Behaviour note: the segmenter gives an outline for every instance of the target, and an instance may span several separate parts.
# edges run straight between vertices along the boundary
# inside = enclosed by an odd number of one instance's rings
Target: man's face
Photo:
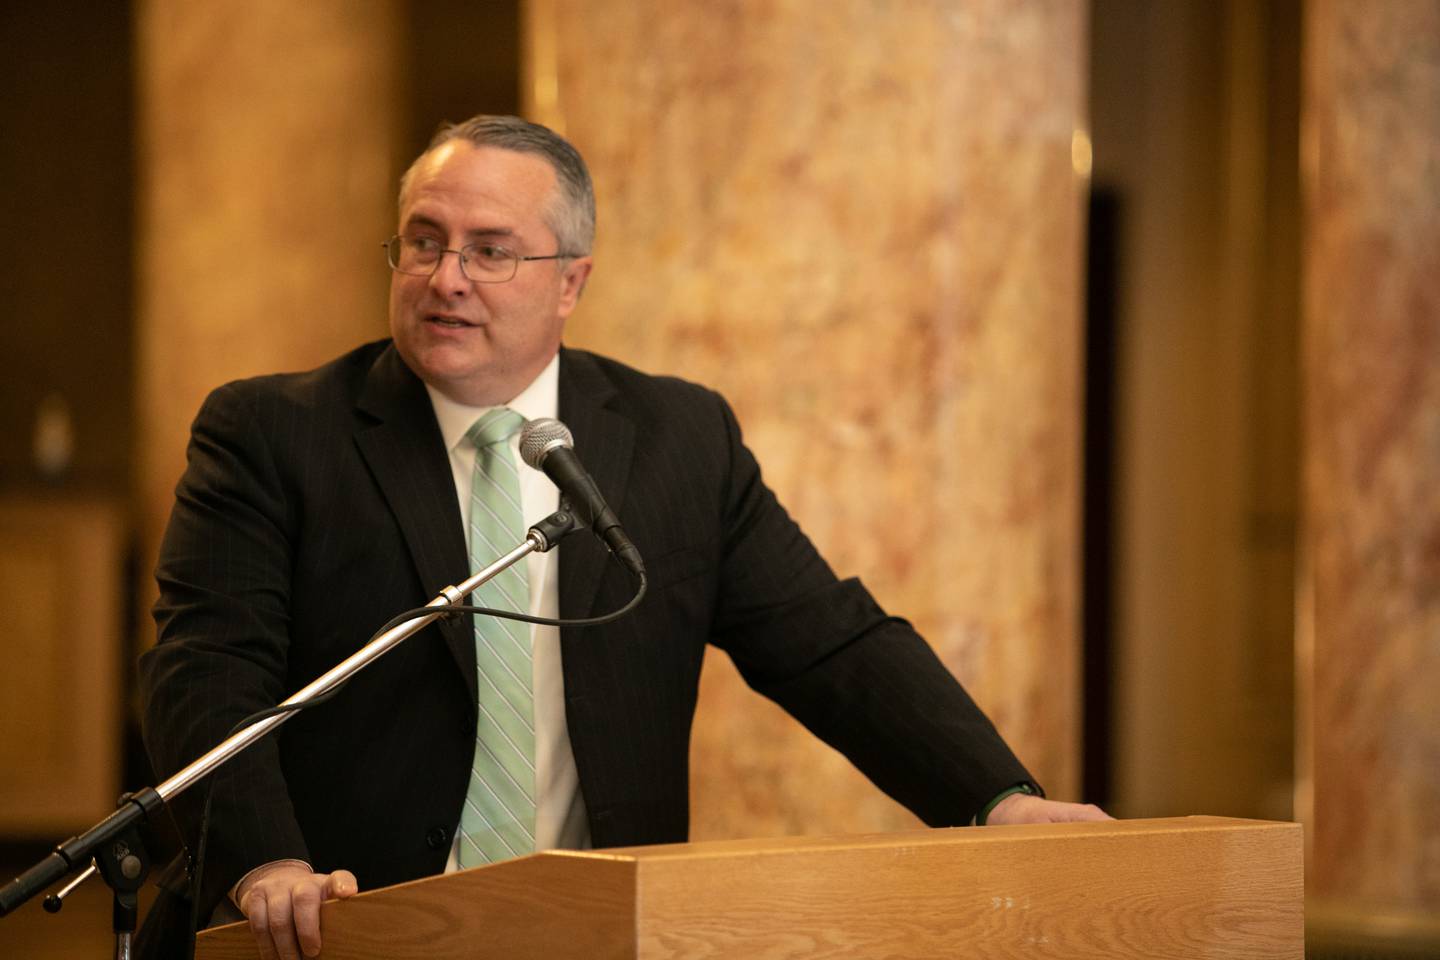
[[[389,307],[391,335],[404,361],[420,378],[454,400],[471,405],[493,405],[511,401],[546,366],[559,347],[564,320],[572,312],[592,262],[588,256],[562,263],[551,260],[521,262],[513,279],[502,283],[475,283],[463,275],[457,255],[445,254],[431,277],[393,273]],[[497,243],[520,255],[549,255],[559,252],[556,239],[543,217],[557,190],[555,171],[543,157],[492,147],[477,147],[465,141],[449,141],[422,158],[401,201],[399,234],[429,237],[454,250],[479,242]]]

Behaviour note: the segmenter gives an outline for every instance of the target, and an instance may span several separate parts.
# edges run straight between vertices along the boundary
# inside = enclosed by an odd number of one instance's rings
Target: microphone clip
[[[526,537],[536,545],[536,552],[542,553],[547,552],[572,533],[584,528],[588,525],[571,507],[568,500],[561,498],[560,509],[530,527]]]

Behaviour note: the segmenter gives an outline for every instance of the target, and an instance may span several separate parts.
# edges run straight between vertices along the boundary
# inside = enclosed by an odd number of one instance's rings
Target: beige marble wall
[[[683,6],[656,0],[532,0],[526,12],[531,115],[565,130],[593,165],[600,209],[596,272],[569,333],[569,342],[606,351],[640,367],[707,382],[730,397],[770,482],[841,574],[860,574],[887,608],[911,618],[986,708],[1053,796],[1073,797],[1078,789],[1078,542],[1081,181],[1072,168],[1072,133],[1083,124],[1084,5],[1006,0],[889,3],[750,0]],[[708,663],[695,735],[695,837],[887,829],[914,821],[770,704],[751,695],[721,655]]]
[[[379,244],[393,231],[397,16],[393,0],[220,0],[198,4],[174,0],[145,0],[137,5],[138,137],[137,469],[144,550],[140,568],[149,571],[181,469],[190,422],[208,390],[235,377],[314,366],[359,342],[384,335],[388,273]],[[150,630],[141,625],[142,643],[149,643]],[[153,587],[146,578],[144,607]]]
[[[1404,0],[1357,4],[1344,0],[1314,0],[1307,9],[1304,165],[1308,226],[1305,269],[1306,529],[1309,568],[1301,583],[1300,686],[1308,702],[1300,727],[1307,742],[1299,807],[1310,822],[1309,893],[1317,898],[1429,913],[1440,911],[1440,394],[1440,1]]]

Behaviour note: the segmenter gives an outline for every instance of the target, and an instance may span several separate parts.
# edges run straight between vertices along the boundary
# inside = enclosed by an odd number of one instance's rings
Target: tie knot
[[[467,432],[467,437],[479,448],[507,440],[525,423],[525,417],[506,407],[498,407],[488,412],[478,419]]]

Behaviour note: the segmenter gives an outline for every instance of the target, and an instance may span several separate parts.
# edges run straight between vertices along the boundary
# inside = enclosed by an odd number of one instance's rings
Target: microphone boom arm
[[[6,915],[79,866],[87,864],[101,846],[126,833],[189,788],[290,719],[305,704],[336,689],[347,680],[435,620],[447,615],[446,608],[459,605],[473,590],[533,552],[547,552],[565,536],[582,527],[575,514],[564,507],[530,528],[520,544],[458,585],[446,586],[425,607],[436,608],[434,613],[410,619],[378,635],[361,648],[281,703],[293,709],[266,717],[232,735],[156,787],[147,787],[121,798],[120,808],[85,832],[57,846],[55,851],[0,889],[0,918]]]

